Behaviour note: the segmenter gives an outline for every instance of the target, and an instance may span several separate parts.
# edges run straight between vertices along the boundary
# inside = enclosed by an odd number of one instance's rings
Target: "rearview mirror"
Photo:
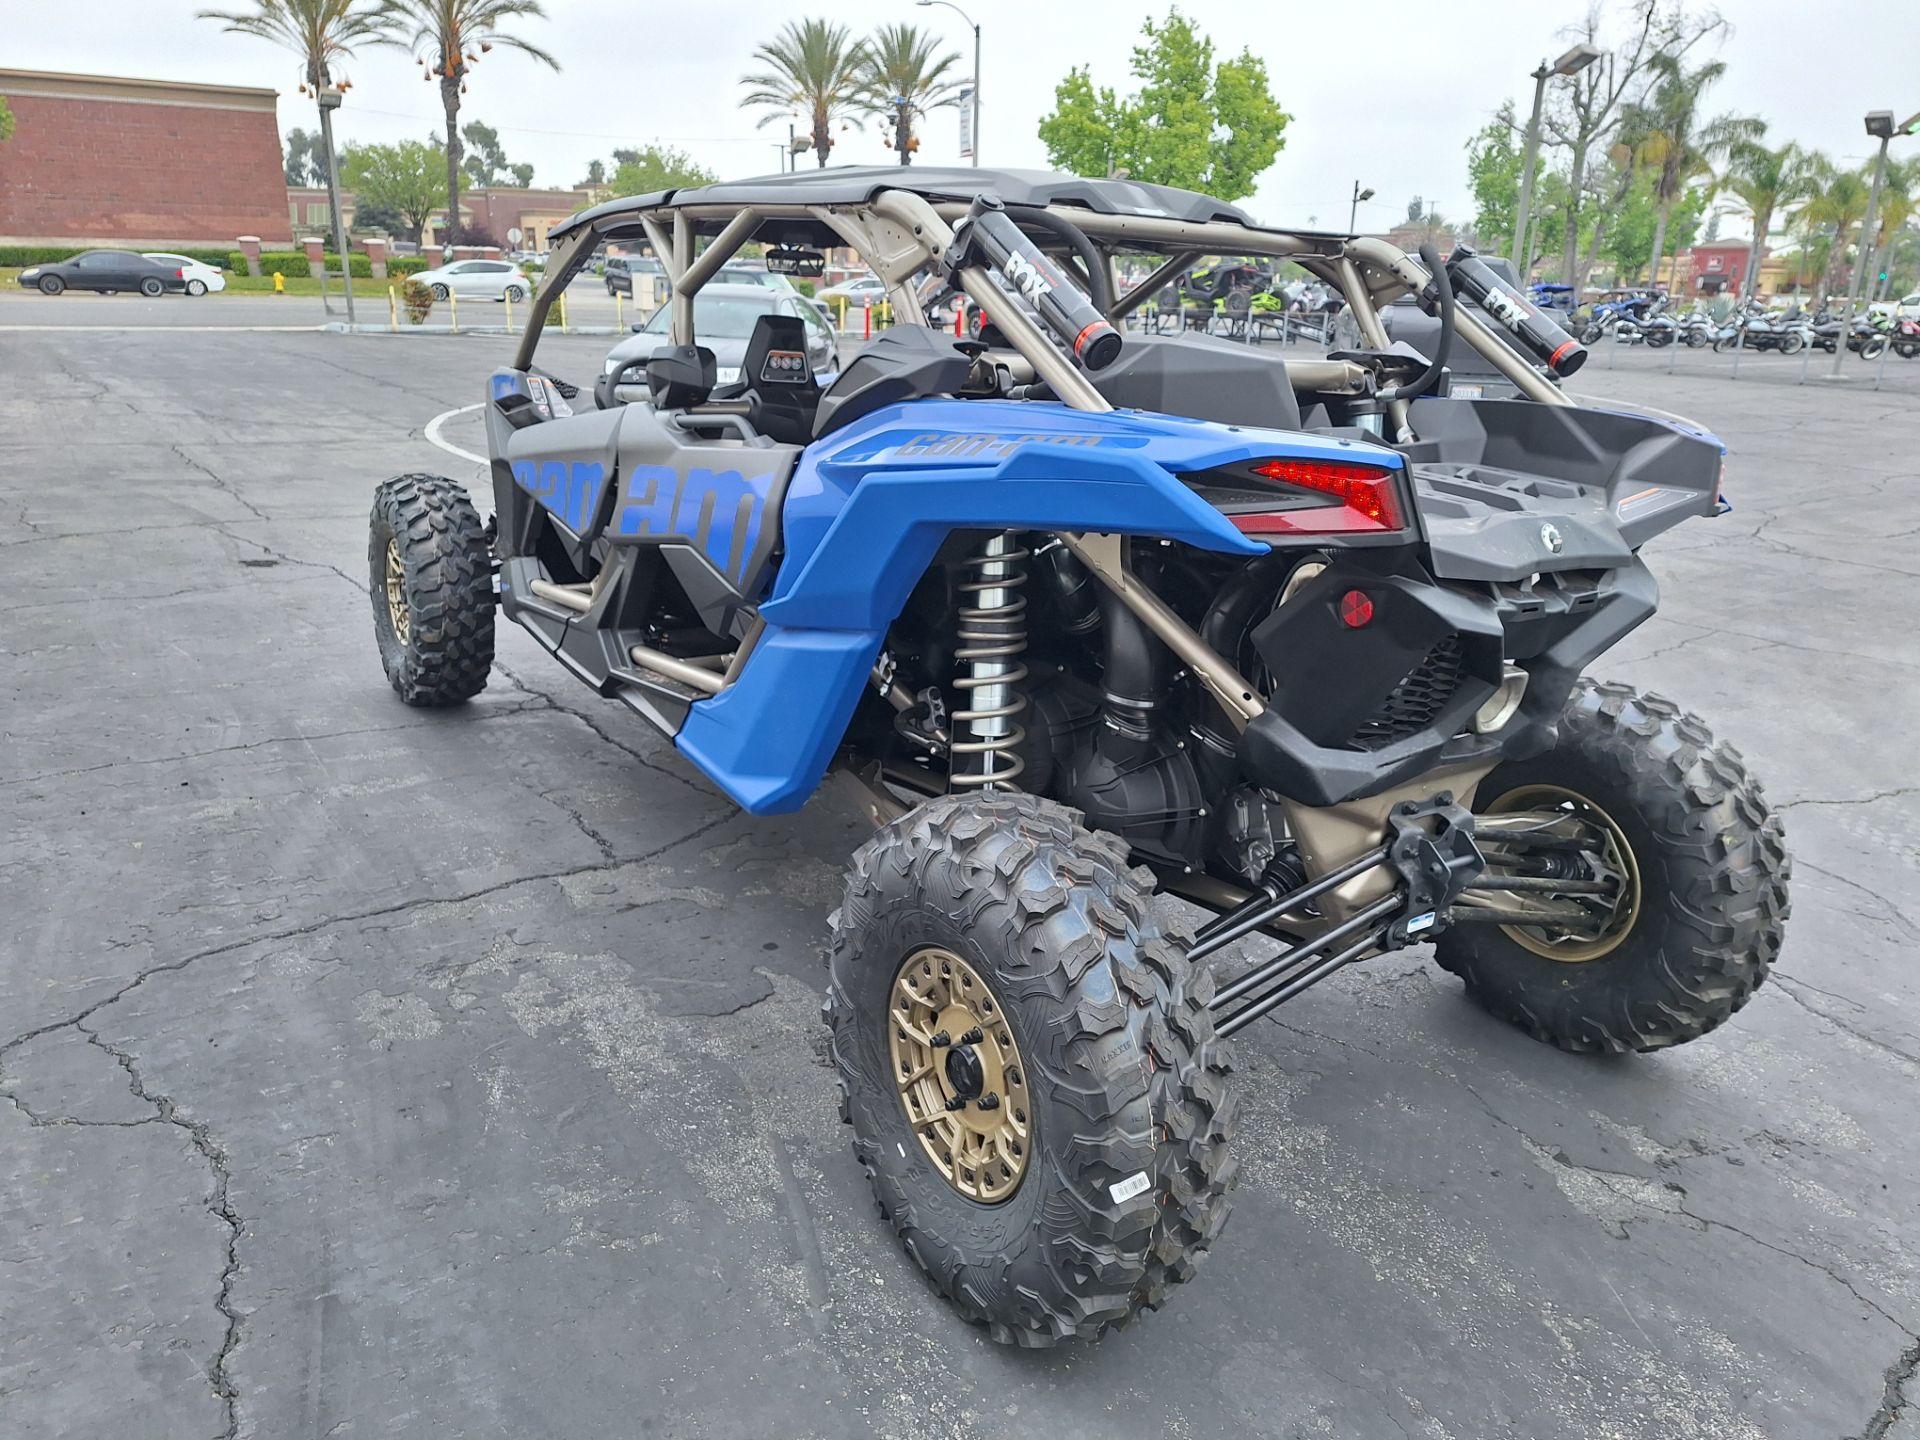
[[[791,247],[770,248],[765,255],[766,267],[770,273],[815,278],[824,276],[825,258],[821,252],[808,249]]]

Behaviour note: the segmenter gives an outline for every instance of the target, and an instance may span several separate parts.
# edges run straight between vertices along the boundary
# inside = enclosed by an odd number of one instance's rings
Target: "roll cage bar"
[[[694,343],[693,302],[699,290],[750,240],[793,242],[796,235],[852,246],[885,283],[895,314],[916,325],[928,323],[910,281],[923,268],[939,264],[954,242],[954,224],[967,216],[971,202],[929,197],[905,188],[881,188],[862,201],[841,203],[700,200],[700,190],[658,193],[602,206],[567,221],[516,354],[513,368],[528,371],[552,303],[605,239],[646,242],[672,282],[670,334],[677,345]],[[1042,207],[1092,239],[1110,269],[1115,252],[1144,252],[1168,257],[1144,282],[1114,301],[1107,315],[1117,324],[1202,255],[1217,254],[1293,260],[1344,296],[1367,346],[1384,351],[1389,344],[1378,307],[1406,293],[1421,294],[1432,278],[1420,259],[1374,237],[1285,232],[1223,220],[1189,220],[1137,213],[1107,213],[1057,201]],[[983,269],[975,265],[960,268],[952,278],[1064,404],[1096,413],[1112,409],[1082,370]],[[1572,404],[1473,312],[1462,306],[1456,317],[1457,334],[1527,396],[1546,404]],[[1349,361],[1329,360],[1289,366],[1310,388],[1349,393],[1366,383],[1363,368]],[[1390,401],[1397,426],[1405,427],[1405,401]],[[1037,243],[1057,246],[1057,238],[1041,232]],[[712,235],[703,248],[695,244],[702,233]]]

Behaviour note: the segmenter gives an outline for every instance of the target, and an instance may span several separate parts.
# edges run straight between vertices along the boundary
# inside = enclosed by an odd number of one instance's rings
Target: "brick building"
[[[0,244],[110,245],[144,248],[231,245],[239,234],[257,235],[270,244],[291,243],[274,91],[270,89],[0,69],[0,87],[16,119],[15,135],[0,150]]]
[[[463,186],[460,197],[464,228],[493,237],[504,248],[511,229],[522,231],[521,246],[533,250],[547,250],[549,229],[567,216],[605,197],[605,190],[586,187],[567,190],[484,187],[469,189]],[[288,216],[297,234],[324,234],[330,222],[327,192],[323,187],[289,187],[285,191]],[[430,218],[424,238],[425,248],[434,249],[444,240],[445,212],[441,208]],[[356,218],[356,197],[344,189],[341,196],[343,225],[353,231]]]

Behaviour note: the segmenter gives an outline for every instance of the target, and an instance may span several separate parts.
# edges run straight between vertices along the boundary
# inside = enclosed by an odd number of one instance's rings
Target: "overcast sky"
[[[1471,214],[1462,146],[1507,96],[1530,102],[1529,71],[1564,48],[1558,31],[1584,13],[1586,0],[1374,0],[1373,5],[1188,1],[1181,6],[1226,53],[1249,47],[1266,61],[1275,93],[1292,116],[1285,147],[1247,206],[1269,223],[1343,225],[1354,179],[1378,193],[1361,211],[1361,227],[1386,227],[1420,194],[1450,217]],[[546,0],[550,19],[525,31],[561,61],[560,74],[498,47],[475,74],[463,114],[498,127],[510,160],[534,163],[536,184],[571,185],[615,145],[659,140],[680,145],[724,177],[773,170],[785,119],[762,130],[734,102],[752,50],[790,16],[828,15],[863,30],[886,19],[910,18],[937,28],[971,62],[971,36],[952,9],[915,7],[910,0],[814,0],[798,7],[697,0],[652,5],[634,0]],[[1761,115],[1775,141],[1793,140],[1850,160],[1871,154],[1861,118],[1868,109],[1920,112],[1920,0],[1722,0],[1734,30],[1719,50],[1729,67],[1707,108]],[[9,26],[5,63],[18,67],[278,87],[282,130],[316,123],[291,56],[192,17],[206,0],[43,0],[32,5],[34,24]],[[1049,4],[960,0],[982,29],[983,161],[989,165],[1044,166],[1046,156],[1034,133],[1061,76],[1076,62],[1091,65],[1097,83],[1132,89],[1125,65],[1143,19],[1166,8],[1133,0],[1054,0]],[[441,124],[437,93],[398,52],[368,51],[349,67],[354,86],[338,122],[342,142],[419,136]],[[928,125],[920,158],[937,163],[955,158],[958,128],[949,110]],[[881,128],[871,124],[834,151],[836,163],[885,163]],[[0,0],[18,21],[28,0]]]

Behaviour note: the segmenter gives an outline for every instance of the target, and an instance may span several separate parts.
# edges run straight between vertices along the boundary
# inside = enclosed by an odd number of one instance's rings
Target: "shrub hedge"
[[[304,251],[263,251],[260,258],[261,274],[269,276],[277,271],[288,278],[310,278],[311,270]],[[371,278],[371,262],[364,252],[354,252],[351,257],[351,273],[354,278]],[[229,268],[241,274],[246,274],[245,257],[241,252],[235,251],[228,254]],[[328,251],[325,256],[329,277],[338,275],[338,255]]]
[[[42,247],[17,246],[0,246],[0,267],[21,267],[59,262],[94,249],[119,247],[94,246],[82,247]],[[236,266],[233,262],[239,259],[238,252],[230,252],[226,250],[188,247],[166,252],[184,255],[210,264],[221,265],[244,272],[244,264]]]

